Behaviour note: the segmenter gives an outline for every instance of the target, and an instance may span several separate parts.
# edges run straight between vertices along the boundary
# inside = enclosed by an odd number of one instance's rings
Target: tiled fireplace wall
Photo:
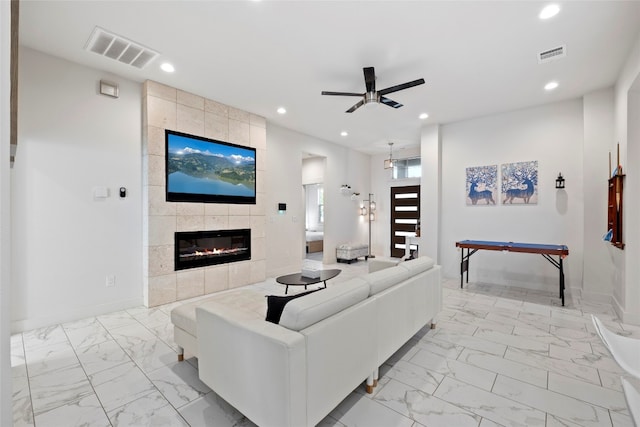
[[[265,280],[265,208],[266,122],[264,118],[152,81],[146,81],[143,90],[143,260],[144,297],[146,305],[151,307]],[[178,203],[165,201],[165,129],[168,129],[256,148],[257,174],[257,201],[255,205],[214,204],[210,203]],[[251,228],[252,260],[179,271],[174,271],[174,232],[179,231],[196,231]]]

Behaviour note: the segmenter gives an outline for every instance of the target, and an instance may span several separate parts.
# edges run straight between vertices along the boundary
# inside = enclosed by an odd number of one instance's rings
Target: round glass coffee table
[[[326,270],[320,270],[320,276],[317,278],[310,278],[302,276],[302,272],[281,276],[276,278],[276,282],[281,284],[286,285],[285,294],[287,294],[289,286],[305,286],[305,291],[308,285],[316,284],[322,282],[324,283],[324,288],[326,288],[326,281],[335,277],[342,271],[339,269],[328,269]]]

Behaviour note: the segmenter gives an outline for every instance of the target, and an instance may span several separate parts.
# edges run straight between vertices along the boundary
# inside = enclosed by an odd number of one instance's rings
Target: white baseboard
[[[87,318],[118,311],[143,305],[143,301],[142,296],[138,298],[132,298],[101,305],[83,307],[73,310],[67,310],[63,312],[48,316],[19,320],[15,320],[11,322],[11,333],[13,334],[58,324]]]
[[[612,305],[617,315],[622,321],[623,323],[640,326],[640,314],[630,313],[626,312],[621,306],[616,298],[612,296]]]
[[[596,292],[582,291],[582,299],[589,302],[600,303],[612,304],[613,299],[610,294],[600,293]]]

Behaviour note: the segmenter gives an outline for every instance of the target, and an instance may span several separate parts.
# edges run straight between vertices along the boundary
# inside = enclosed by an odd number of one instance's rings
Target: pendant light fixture
[[[389,142],[388,144],[390,148],[390,150],[389,159],[385,159],[384,162],[384,169],[389,169],[393,168],[394,164],[394,160],[392,156],[392,147],[394,143],[393,142]]]

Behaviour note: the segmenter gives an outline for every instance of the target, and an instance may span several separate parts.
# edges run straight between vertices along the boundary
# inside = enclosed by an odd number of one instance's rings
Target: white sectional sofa
[[[433,321],[435,315],[440,311],[442,298],[440,267],[426,256],[340,283],[291,301],[285,306],[279,324],[268,322],[251,310],[240,309],[220,301],[205,301],[191,308],[196,314],[196,332],[193,337],[197,344],[196,353],[199,357],[199,376],[210,388],[256,424],[263,427],[314,426],[333,410],[337,405],[365,380],[369,386],[373,386],[379,366],[419,330]]]

